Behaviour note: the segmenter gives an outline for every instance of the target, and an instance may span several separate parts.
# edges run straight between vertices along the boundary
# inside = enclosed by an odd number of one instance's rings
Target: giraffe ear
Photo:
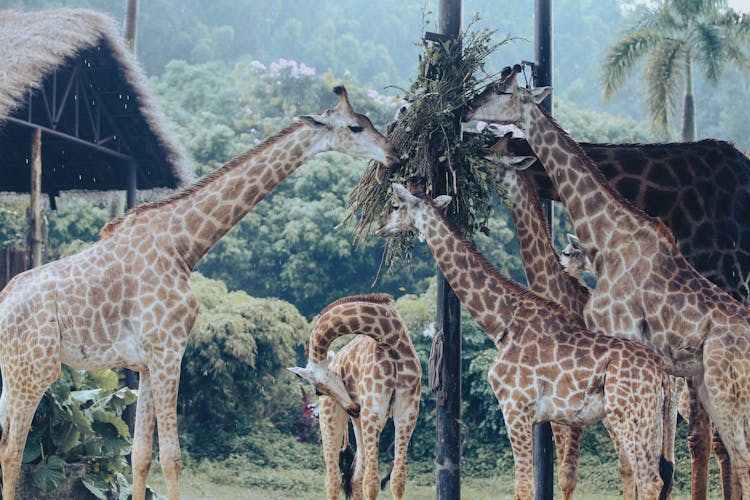
[[[531,92],[532,100],[537,104],[541,103],[552,91],[552,87],[547,86],[545,87],[540,87],[532,89]]]
[[[442,209],[448,206],[448,204],[452,201],[452,197],[447,195],[441,195],[435,198],[434,198],[433,202],[438,209]]]
[[[510,159],[509,164],[515,169],[519,171],[524,170],[528,168],[536,162],[537,158],[533,156],[517,156]]]
[[[320,119],[323,117],[320,115],[302,115],[295,117],[300,121],[309,126],[315,128],[325,127],[326,125]]]
[[[399,183],[393,183],[392,186],[394,192],[399,200],[403,202],[407,202],[412,201],[417,199],[417,197],[410,193],[406,187]]]
[[[570,233],[567,233],[567,237],[568,241],[573,248],[577,250],[581,250],[581,246],[579,238],[575,235]]]
[[[310,380],[309,376],[309,371],[307,368],[297,367],[288,367],[287,369],[299,377],[306,380]]]

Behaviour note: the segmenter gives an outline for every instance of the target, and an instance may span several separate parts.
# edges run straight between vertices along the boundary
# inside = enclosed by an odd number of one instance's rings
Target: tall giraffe
[[[406,465],[408,445],[419,415],[422,370],[420,362],[407,330],[388,294],[371,294],[342,298],[329,305],[321,312],[312,329],[308,347],[309,359],[306,368],[290,368],[294,373],[311,382],[320,395],[320,426],[326,466],[326,490],[328,499],[337,499],[341,490],[341,477],[339,473],[339,451],[346,438],[348,426],[347,412],[354,425],[357,453],[351,493],[355,499],[375,499],[380,489],[378,470],[378,447],[380,435],[389,415],[393,417],[395,434],[394,459],[391,475],[391,491],[394,499],[403,498],[407,478]],[[335,338],[352,333],[360,335],[341,349],[329,365],[328,350]]]
[[[718,431],[732,463],[732,497],[740,497],[743,490],[750,499],[750,450],[745,436],[750,432],[750,423],[736,417],[750,411],[750,399],[745,395],[750,383],[750,310],[697,272],[680,253],[672,234],[663,223],[648,216],[612,189],[580,147],[538,104],[551,89],[525,89],[518,86],[516,76],[521,67],[516,67],[502,82],[482,93],[467,118],[502,123],[513,123],[523,131],[559,193],[576,232],[599,280],[585,311],[586,324],[595,332],[620,331],[641,342],[648,343],[659,353],[673,375],[690,377],[691,397],[699,399]],[[710,424],[707,419],[701,419],[699,435],[710,436]]]
[[[188,283],[189,275],[202,256],[268,193],[307,159],[320,152],[335,150],[392,164],[396,157],[388,141],[375,129],[367,117],[353,112],[343,87],[335,88],[340,100],[336,107],[316,115],[308,115],[248,153],[233,160],[187,188],[161,201],[142,205],[104,226],[101,237],[93,246],[77,254],[19,274],[0,292],[0,362],[3,380],[0,402],[0,459],[2,467],[4,500],[14,497],[23,448],[33,414],[44,391],[59,377],[61,362],[75,369],[99,369],[123,366],[141,373],[132,455],[134,500],[144,499],[155,423],[158,427],[160,461],[171,500],[179,499],[179,475],[182,463],[177,434],[176,405],[182,356],[199,307]]]
[[[660,360],[644,346],[628,340],[595,334],[582,328],[578,315],[500,275],[490,263],[460,236],[459,232],[437,211],[452,201],[450,196],[439,196],[433,202],[412,194],[400,184],[392,184],[398,202],[377,232],[382,237],[413,230],[427,242],[438,266],[461,301],[498,348],[498,354],[488,376],[501,408],[514,455],[515,498],[532,498],[534,494],[532,462],[532,428],[534,423],[549,421],[567,425],[580,426],[602,420],[612,438],[618,454],[626,498],[654,498],[667,495],[671,487],[671,465],[662,454],[664,420],[670,401],[663,397],[669,381]]]
[[[712,138],[695,142],[656,144],[604,144],[580,143],[581,147],[615,190],[650,215],[661,219],[674,234],[680,251],[699,272],[744,303],[750,306],[750,228],[746,223],[750,215],[750,159],[730,143]],[[534,178],[540,196],[559,200],[559,196],[541,164],[537,161],[528,169]],[[513,155],[530,156],[534,154],[526,139],[514,138],[509,141],[508,148]]]

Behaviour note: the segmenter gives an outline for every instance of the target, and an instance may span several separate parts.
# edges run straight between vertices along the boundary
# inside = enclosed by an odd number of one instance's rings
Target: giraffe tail
[[[346,431],[343,438],[342,446],[339,452],[339,468],[341,475],[341,484],[344,495],[347,500],[351,498],[353,494],[353,486],[352,481],[354,472],[356,465],[356,451],[350,436],[352,429],[351,422],[347,420]]]
[[[659,474],[663,482],[663,486],[659,496],[659,500],[667,500],[670,496],[674,481],[674,465],[671,460],[674,450],[674,427],[676,423],[673,412],[673,407],[675,403],[672,396],[672,379],[664,373],[662,385],[663,389],[662,428],[662,448],[659,463]],[[667,442],[671,438],[672,442]]]
[[[381,480],[380,485],[381,491],[385,489],[390,479],[391,474],[394,466],[394,461],[395,457],[394,453],[395,449],[395,439],[390,445],[388,449],[387,454],[390,460],[388,471],[385,476]]]

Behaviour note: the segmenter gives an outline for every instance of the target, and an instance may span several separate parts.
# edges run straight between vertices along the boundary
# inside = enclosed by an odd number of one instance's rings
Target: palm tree
[[[645,57],[643,81],[646,85],[646,96],[650,116],[654,129],[669,137],[669,118],[677,111],[678,91],[684,90],[682,117],[682,140],[689,141],[695,139],[695,114],[693,94],[693,65],[701,65],[706,80],[713,85],[717,84],[728,62],[747,72],[750,68],[750,15],[738,13],[727,7],[726,0],[662,0],[657,6],[640,8],[637,17],[622,33],[620,38],[606,52],[603,68],[603,82],[605,86],[605,101],[610,99],[624,84],[641,58]]]

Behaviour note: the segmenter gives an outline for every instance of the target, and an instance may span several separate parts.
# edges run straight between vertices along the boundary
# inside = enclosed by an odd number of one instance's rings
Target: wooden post
[[[535,53],[536,63],[534,85],[539,86],[545,86],[552,85],[552,0],[535,0]],[[534,464],[535,496],[536,500],[549,500],[553,498],[553,479],[554,475],[553,460],[553,441],[551,427],[549,423],[534,425]],[[550,233],[552,232],[553,216],[551,200],[542,199],[542,204],[549,226]],[[552,97],[550,94],[540,105],[552,114]]]
[[[137,30],[138,0],[126,0],[126,11],[124,29],[124,35],[125,41],[131,52],[135,54],[136,50]],[[136,200],[137,180],[135,159],[131,161],[128,165],[126,204],[126,210],[134,208]],[[136,412],[136,404],[134,403],[125,408],[123,414],[123,418],[127,424],[132,437],[134,435]],[[125,369],[125,384],[131,389],[137,389],[138,385],[138,379],[137,374],[133,371]],[[130,455],[127,460],[130,461]]]
[[[442,371],[443,389],[436,405],[436,436],[437,500],[460,500],[461,482],[460,472],[461,450],[460,440],[461,402],[461,353],[460,302],[442,273],[438,271],[437,276],[438,292],[436,321],[438,330],[443,333],[443,366],[436,368]],[[439,9],[438,29],[441,34],[451,38],[457,38],[460,34],[462,22],[462,0],[440,0]]]
[[[32,132],[31,144],[30,185],[29,247],[30,257],[30,266],[33,268],[42,265],[42,224],[41,201],[41,181],[42,169],[41,146],[41,129],[35,128]]]

